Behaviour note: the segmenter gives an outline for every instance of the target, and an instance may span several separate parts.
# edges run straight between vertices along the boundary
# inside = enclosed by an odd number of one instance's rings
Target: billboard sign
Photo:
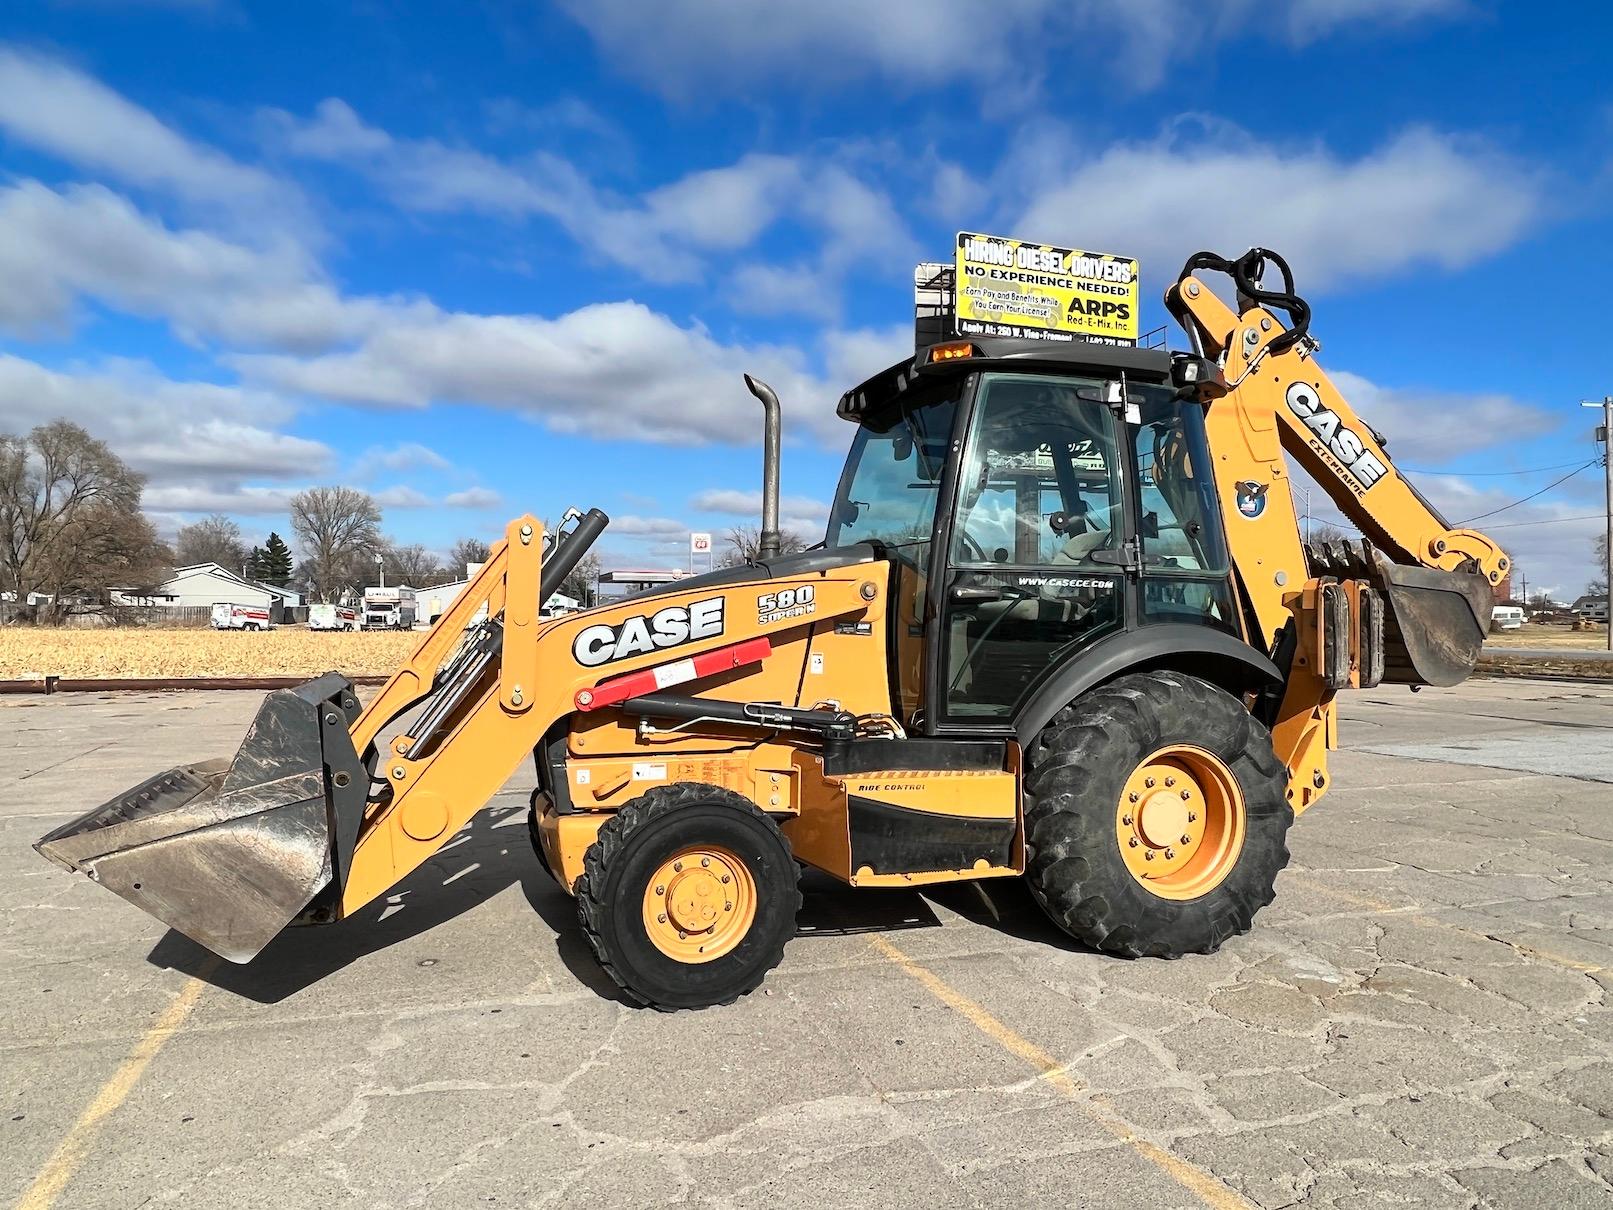
[[[1102,343],[1135,344],[1138,337],[1139,297],[1138,261],[1122,256],[1071,249],[970,232],[958,233],[955,264],[956,326],[959,335],[1030,337],[1058,340],[1086,339]]]

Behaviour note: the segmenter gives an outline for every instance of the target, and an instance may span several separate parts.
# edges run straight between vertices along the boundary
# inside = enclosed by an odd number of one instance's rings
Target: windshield
[[[938,493],[949,444],[958,394],[964,381],[961,375],[912,394],[902,407],[860,423],[830,516],[826,538],[828,547],[837,547],[874,540],[889,546],[906,546],[931,540]]]

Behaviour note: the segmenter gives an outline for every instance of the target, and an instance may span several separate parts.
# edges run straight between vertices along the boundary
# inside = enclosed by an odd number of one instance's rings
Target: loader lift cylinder
[[[411,730],[410,755],[416,760],[428,755],[445,722],[451,717],[501,655],[503,641],[503,625],[497,618],[483,622],[484,632],[467,645],[443,673],[428,703]],[[609,523],[608,516],[599,509],[590,509],[569,532],[558,532],[540,574],[539,607],[557,592]]]

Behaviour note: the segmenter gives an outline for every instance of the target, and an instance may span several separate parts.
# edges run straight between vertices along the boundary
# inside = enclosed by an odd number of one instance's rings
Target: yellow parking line
[[[871,940],[881,954],[999,1045],[1041,1072],[1043,1081],[1082,1107],[1099,1126],[1134,1150],[1215,1210],[1254,1210],[1251,1204],[1210,1174],[1143,1138],[1101,1097],[1082,1098],[1083,1087],[1069,1074],[1068,1066],[1008,1026],[975,1001],[950,986],[935,973],[915,961],[885,937],[876,935]]]
[[[129,1095],[152,1060],[171,1036],[183,1026],[206,986],[205,980],[217,966],[217,959],[210,959],[197,976],[189,980],[79,1117],[59,1144],[18,1204],[18,1210],[49,1210],[72,1177],[100,1125]]]

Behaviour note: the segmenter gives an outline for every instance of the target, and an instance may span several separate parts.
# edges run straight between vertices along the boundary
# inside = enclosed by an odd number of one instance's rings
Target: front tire
[[[602,826],[584,858],[584,870],[575,887],[582,928],[607,974],[635,1001],[664,1011],[727,1004],[757,987],[781,959],[784,945],[794,934],[799,906],[798,871],[787,841],[772,820],[741,794],[696,782],[657,786],[624,806]]]
[[[1249,931],[1254,915],[1275,896],[1275,877],[1287,864],[1286,834],[1294,816],[1286,798],[1287,772],[1273,751],[1270,733],[1231,695],[1197,678],[1168,670],[1127,675],[1082,697],[1056,715],[1027,749],[1026,796],[1027,878],[1034,896],[1061,929],[1093,948],[1128,957],[1213,953],[1226,939]]]

